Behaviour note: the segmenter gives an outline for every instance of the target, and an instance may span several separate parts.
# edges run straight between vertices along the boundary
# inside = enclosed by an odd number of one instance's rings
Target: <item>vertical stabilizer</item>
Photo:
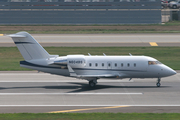
[[[9,35],[7,36],[11,37],[18,48],[20,52],[25,60],[40,59],[49,58],[50,56],[48,52],[28,33],[26,32],[17,32],[19,33]]]

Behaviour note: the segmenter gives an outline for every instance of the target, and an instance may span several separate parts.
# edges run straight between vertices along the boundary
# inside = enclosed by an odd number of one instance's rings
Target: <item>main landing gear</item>
[[[162,85],[160,83],[161,79],[159,77],[156,84],[158,88],[159,87]]]
[[[89,81],[89,85],[92,89],[93,88],[95,87],[97,83],[97,79],[93,80],[91,80]]]

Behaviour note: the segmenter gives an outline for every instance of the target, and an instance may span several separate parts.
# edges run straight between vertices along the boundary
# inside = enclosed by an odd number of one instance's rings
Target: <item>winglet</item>
[[[71,76],[77,76],[77,75],[71,67],[72,66],[67,65],[70,75]]]

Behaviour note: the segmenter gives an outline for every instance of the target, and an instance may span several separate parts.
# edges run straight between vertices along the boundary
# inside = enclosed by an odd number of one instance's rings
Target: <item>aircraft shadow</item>
[[[71,85],[72,84],[82,85],[77,87],[81,88],[80,89],[69,92],[67,93],[75,92],[79,92],[90,91],[103,89],[114,88],[158,88],[155,86],[117,86],[107,85],[103,85],[97,84],[95,87],[95,88],[88,87],[90,86],[88,84],[78,83],[72,83],[71,81]],[[161,86],[161,88],[166,88],[171,86]]]
[[[0,87],[0,90],[9,89],[20,89],[37,88],[52,89],[65,89],[69,90],[67,89],[71,90],[71,89],[73,90],[66,93],[82,92],[87,91],[91,91],[103,89],[114,88],[158,88],[155,86],[120,86],[106,85],[102,85],[98,84],[94,87],[96,88],[92,88],[88,86],[90,85],[83,83],[75,83],[71,82],[68,84],[73,84],[73,87],[72,85],[60,86],[36,86],[32,87],[34,86],[30,87]],[[159,88],[167,88],[172,86],[162,86]]]

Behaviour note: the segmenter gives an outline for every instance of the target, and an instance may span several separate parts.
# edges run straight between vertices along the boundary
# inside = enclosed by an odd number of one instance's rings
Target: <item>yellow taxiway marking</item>
[[[4,34],[0,34],[0,36],[4,36]]]
[[[48,113],[60,113],[71,112],[84,111],[91,110],[104,109],[109,109],[116,108],[127,107],[131,107],[129,106],[113,106],[109,107],[103,107],[93,108],[79,109],[69,110],[57,111],[53,111]]]
[[[150,42],[148,43],[152,46],[157,46],[159,45],[155,42]]]

